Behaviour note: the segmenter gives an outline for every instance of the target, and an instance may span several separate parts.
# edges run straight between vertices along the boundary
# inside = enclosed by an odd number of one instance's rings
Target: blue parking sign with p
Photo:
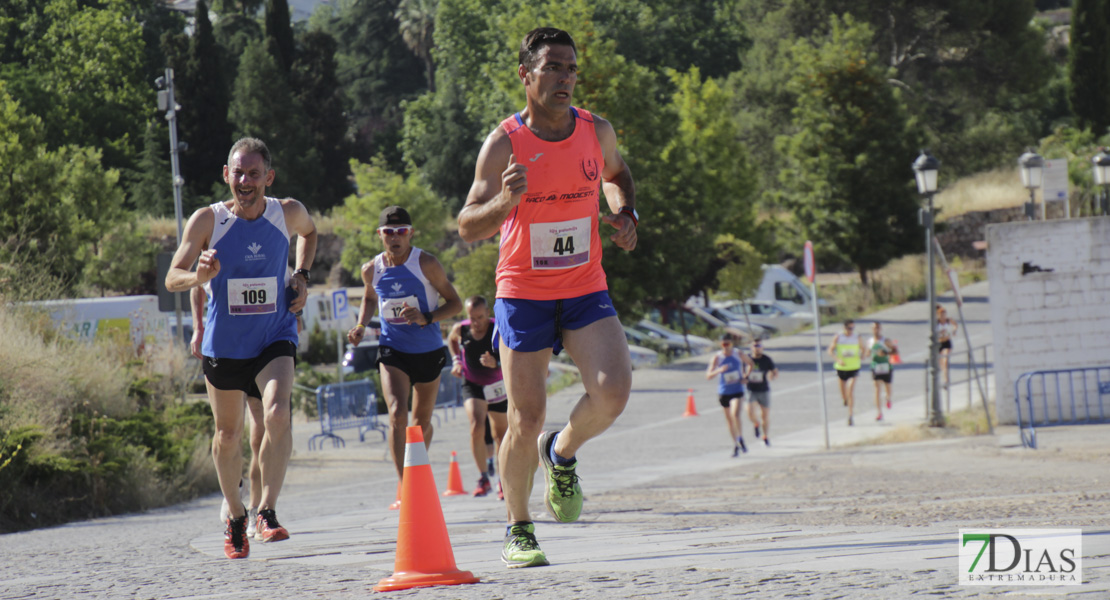
[[[337,320],[344,320],[348,318],[349,314],[349,307],[348,298],[346,290],[337,290],[332,292],[333,312],[334,318]]]

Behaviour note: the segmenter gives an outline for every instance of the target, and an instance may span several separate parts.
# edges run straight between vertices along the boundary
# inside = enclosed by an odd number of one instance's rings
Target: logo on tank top
[[[580,160],[580,166],[582,174],[586,177],[587,180],[592,181],[596,180],[599,174],[599,166],[597,160],[593,158],[584,158]]]
[[[244,261],[251,261],[266,260],[266,254],[258,252],[263,248],[258,242],[254,242],[246,248],[252,253],[244,256]]]
[[[392,287],[393,291],[397,293],[401,292],[402,288],[403,287],[401,283],[397,282],[392,285]]]

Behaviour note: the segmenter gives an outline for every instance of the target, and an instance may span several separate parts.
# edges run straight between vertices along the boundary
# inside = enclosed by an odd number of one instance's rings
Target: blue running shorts
[[[554,354],[559,354],[562,348],[562,331],[579,329],[604,318],[617,315],[607,291],[603,290],[571,299],[542,301],[506,298],[496,298],[494,312],[498,335],[510,349],[523,352],[532,352],[552,348]],[[495,338],[494,345],[499,343]]]

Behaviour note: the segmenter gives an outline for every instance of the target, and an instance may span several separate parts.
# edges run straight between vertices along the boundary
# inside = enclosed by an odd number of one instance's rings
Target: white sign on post
[[[1042,197],[1044,201],[1067,201],[1069,194],[1069,185],[1067,163],[1067,159],[1062,158],[1058,159],[1044,160],[1043,175]]]

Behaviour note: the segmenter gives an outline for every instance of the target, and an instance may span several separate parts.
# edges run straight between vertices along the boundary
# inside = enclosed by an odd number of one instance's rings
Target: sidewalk
[[[581,450],[579,473],[588,500],[579,523],[557,525],[545,512],[538,484],[530,502],[538,538],[552,566],[509,570],[499,561],[506,512],[496,497],[440,497],[458,568],[482,578],[479,584],[392,592],[392,596],[440,599],[531,598],[690,598],[775,597],[889,599],[924,595],[951,598],[1110,598],[1110,491],[1109,424],[1038,429],[1039,451],[1021,448],[1014,428],[999,428],[995,435],[878,446],[866,442],[899,426],[918,426],[925,420],[919,375],[909,365],[896,377],[894,406],[877,424],[869,375],[858,382],[855,427],[848,427],[832,374],[826,372],[831,450],[825,449],[819,385],[812,364],[813,337],[803,335],[775,338],[765,345],[784,373],[773,385],[772,447],[749,443],[750,452],[733,459],[713,382],[703,379],[707,357],[690,358],[662,369],[635,371],[631,403],[614,426]],[[380,436],[371,432],[364,443],[346,430],[346,447],[308,451],[307,439],[320,430],[316,421],[295,426],[295,451],[277,513],[293,537],[276,544],[252,543],[250,559],[232,562],[223,557],[218,495],[158,510],[0,537],[0,598],[366,598],[377,581],[393,573],[398,512],[386,510],[396,491],[396,475]],[[975,587],[956,584],[959,528],[1083,528],[1084,585],[1052,588]],[[465,412],[441,410],[429,454],[438,488],[445,488],[450,452],[456,450],[466,489],[478,478],[469,449]],[[906,361],[922,350],[912,334],[923,305],[886,310],[879,317],[899,332]],[[567,389],[549,399],[548,427],[562,424],[581,390]],[[688,390],[693,390],[700,417],[682,417]],[[982,315],[972,315],[973,343],[980,343],[986,327]],[[952,408],[966,406],[965,386],[953,386]],[[826,346],[835,327],[824,328]]]

